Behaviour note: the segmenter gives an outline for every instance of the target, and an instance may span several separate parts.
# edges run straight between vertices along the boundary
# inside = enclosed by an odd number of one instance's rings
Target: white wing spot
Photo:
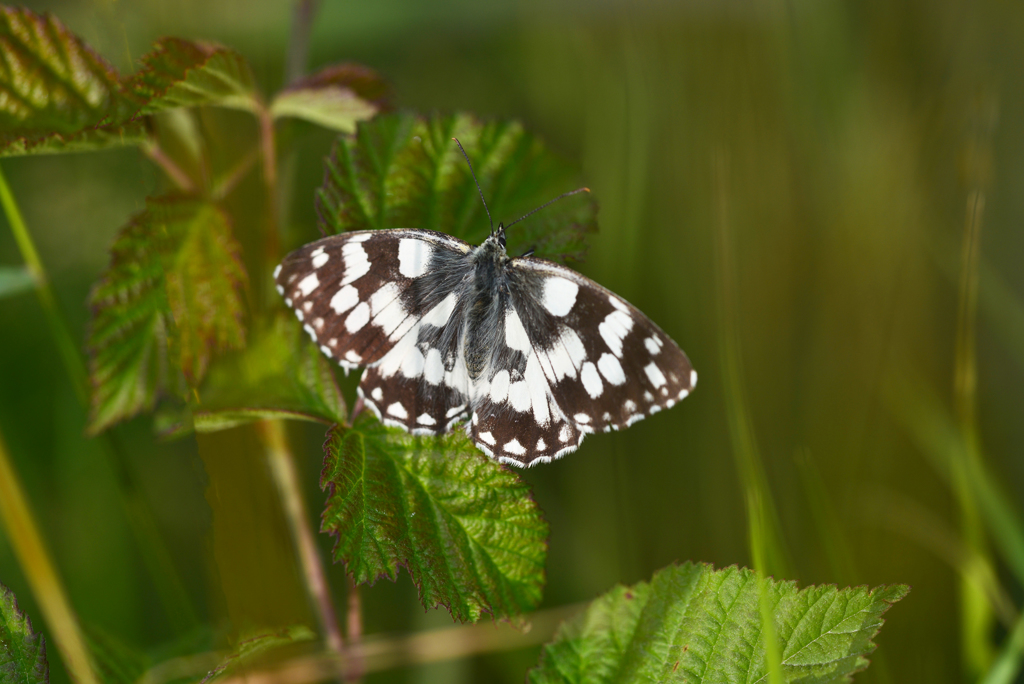
[[[525,352],[530,350],[531,344],[517,312],[511,308],[506,311],[505,320],[505,341],[507,346],[516,350]]]
[[[604,320],[598,327],[601,336],[610,350],[618,357],[622,358],[622,344],[623,340],[633,327],[633,320],[629,313],[620,310],[616,310],[606,316]],[[616,301],[613,297],[612,302]]]
[[[333,357],[332,351],[326,346],[321,346],[320,348],[321,352],[329,358]]]
[[[340,285],[347,285],[353,282],[369,272],[371,265],[366,252],[362,245],[357,242],[353,242],[351,239],[346,242],[342,248],[342,254],[345,270],[345,274]]]
[[[355,307],[345,320],[345,327],[350,333],[354,333],[363,328],[369,320],[370,316],[370,309],[366,302],[361,302]]]
[[[590,415],[583,413],[576,413],[573,417],[576,422],[584,424],[589,424],[591,420]]]
[[[690,388],[691,390],[696,387],[697,381],[697,374],[695,370],[691,370],[690,377]]]
[[[372,398],[378,402],[383,400],[383,392],[381,387],[375,387],[371,392]]]
[[[583,364],[580,376],[585,389],[590,397],[595,399],[601,395],[603,391],[603,384],[596,368],[592,362],[587,362]]]
[[[273,277],[276,281],[282,269],[282,265],[278,264],[275,268],[274,272],[273,273]]]
[[[400,240],[398,252],[399,266],[400,273],[404,276],[410,278],[416,278],[423,275],[427,271],[433,250],[430,244],[422,240],[411,238],[404,238]]]
[[[516,439],[513,439],[504,445],[504,450],[509,453],[516,455],[522,455],[526,453],[526,450],[520,442]]]
[[[313,256],[312,263],[314,269],[318,269],[325,265],[329,260],[329,256],[327,253],[323,252],[323,248],[320,248],[320,253]]]
[[[316,334],[312,327],[308,323],[303,326],[304,331],[308,334],[313,341],[316,341]]]
[[[636,403],[631,400],[626,400],[623,405],[624,410],[628,413],[633,413],[636,411],[637,407]]]
[[[387,408],[386,413],[387,413],[401,419],[406,419],[408,415],[406,410],[402,404],[398,402],[390,404]]]
[[[531,402],[529,389],[525,381],[519,381],[510,385],[508,393],[509,402],[516,411],[525,412],[530,409]]]
[[[310,273],[298,283],[298,289],[302,292],[303,296],[307,296],[319,286],[319,281],[316,273]]]
[[[612,418],[610,413],[609,412],[605,412],[602,417],[602,420],[607,421],[605,422],[611,421]]]
[[[491,432],[487,431],[479,434],[480,439],[487,443],[491,445],[495,445],[496,441]]]
[[[279,295],[284,295],[285,290],[283,286],[277,283],[276,288]]]
[[[597,365],[600,370],[602,375],[613,385],[621,385],[625,383],[626,377],[619,361],[611,354],[605,353],[600,358]]]
[[[370,298],[371,313],[374,324],[381,328],[386,335],[390,335],[406,321],[408,316],[400,298],[400,291],[396,283],[386,283],[373,294]]]
[[[425,360],[423,355],[417,347],[412,347],[406,354],[401,364],[401,370],[402,374],[411,379],[420,376],[423,372]]]
[[[579,288],[575,282],[561,277],[556,276],[547,278],[544,282],[542,304],[552,315],[560,317],[567,315],[575,304]]]
[[[560,442],[565,443],[569,442],[572,435],[572,429],[568,424],[564,424],[560,430],[559,434],[559,438]]]
[[[540,438],[537,443],[536,448],[537,451],[542,451],[546,450],[547,446],[543,438]]]
[[[347,242],[356,243],[364,242],[368,240],[373,236],[373,232],[368,231],[356,234],[353,234],[347,238]]]
[[[424,413],[417,417],[416,423],[423,425],[432,426],[436,424],[436,420],[431,416],[427,413]]]
[[[684,399],[689,394],[689,390],[687,389],[682,389],[677,397],[679,401],[680,400]]]
[[[627,305],[617,297],[613,295],[609,295],[609,300],[612,305],[621,312],[628,313],[629,309]]]
[[[649,391],[645,391],[643,395],[644,400],[650,403],[654,401],[654,397]]]
[[[644,342],[645,346],[651,355],[657,355],[661,350],[663,343],[657,336],[652,336],[645,339]]]
[[[311,311],[313,304],[312,300],[308,300],[303,303],[303,309],[307,314]]]
[[[502,370],[495,374],[491,381],[490,394],[491,401],[495,404],[503,403],[507,399],[510,385],[510,376],[508,370]]]
[[[423,374],[426,381],[432,385],[436,385],[440,383],[444,377],[445,370],[442,358],[439,350],[435,348],[430,348],[427,353],[425,360]]]
[[[345,354],[345,359],[353,363],[357,364],[362,361],[361,357],[358,353],[353,350],[348,350]],[[335,343],[331,346],[336,346],[336,341],[332,340]]]
[[[296,316],[300,322],[304,320],[304,313],[300,310],[295,308],[294,312]]]
[[[451,418],[457,415],[462,412],[465,408],[465,404],[461,404],[450,409],[446,413],[446,417]]]
[[[340,314],[355,306],[359,301],[359,297],[357,289],[350,285],[345,285],[335,294],[330,303],[331,308],[337,313]]]
[[[666,383],[666,379],[656,364],[653,362],[645,366],[644,371],[655,388],[659,388]]]
[[[313,320],[313,326],[317,331],[322,330],[324,325],[324,321],[322,317],[318,317]]]

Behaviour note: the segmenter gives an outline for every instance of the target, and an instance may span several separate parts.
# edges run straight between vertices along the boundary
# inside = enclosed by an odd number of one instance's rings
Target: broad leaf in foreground
[[[13,593],[0,584],[0,684],[45,684],[48,680],[48,665],[46,659],[44,638],[41,633],[34,632],[28,618],[19,609]]]
[[[388,87],[376,72],[360,65],[342,64],[329,67],[290,85],[275,97],[270,107],[271,113],[275,118],[284,117],[300,118],[325,127],[348,133],[354,132],[359,121],[369,120],[388,104]]]
[[[586,611],[561,627],[554,641],[544,647],[539,666],[529,673],[531,683],[672,682],[713,682],[720,684],[768,682],[768,674],[759,607],[759,585],[755,572],[735,567],[715,571],[710,565],[687,563],[668,567],[655,574],[651,582],[628,587],[619,586],[594,601]],[[767,580],[764,584],[773,612],[784,680],[812,684],[851,681],[851,675],[866,668],[875,645],[872,640],[883,624],[882,615],[910,590],[904,585],[839,589],[834,586],[811,586],[799,591],[795,583]]]
[[[512,472],[478,452],[462,433],[444,438],[413,437],[400,430],[386,428],[365,412],[352,428],[334,427],[328,434],[321,486],[329,492],[321,529],[336,536],[334,560],[343,562],[357,583],[372,583],[383,577],[396,580],[400,565],[408,569],[425,607],[446,606],[455,619],[476,621],[486,611],[496,618],[513,616],[534,608],[541,598],[548,528],[526,487]]]
[[[201,381],[211,356],[218,351],[239,348],[244,344],[242,292],[247,278],[240,259],[240,248],[232,235],[227,216],[215,204],[173,195],[147,200],[147,209],[133,218],[119,234],[111,250],[111,264],[93,289],[90,299],[93,315],[88,345],[90,353],[91,407],[90,432],[95,433],[118,421],[152,408],[161,394],[184,392],[183,377],[193,386]]]
[[[325,180],[316,197],[322,231],[327,234],[366,229],[415,228],[444,232],[478,245],[489,233],[489,222],[468,165],[452,138],[458,138],[469,155],[494,220],[509,223],[577,185],[570,167],[543,148],[542,143],[514,122],[480,122],[468,115],[438,116],[426,119],[406,114],[381,116],[359,125],[355,136],[340,136],[326,164]],[[596,205],[587,195],[577,195],[560,201],[509,229],[508,248],[514,255],[534,247],[538,256],[562,260],[583,255],[585,234],[596,229]]]
[[[295,625],[274,633],[265,633],[256,635],[239,642],[234,652],[227,656],[223,662],[215,668],[203,679],[201,684],[207,684],[232,675],[238,674],[251,667],[261,664],[273,655],[274,651],[298,644],[312,641],[317,637],[310,629],[302,625]]]
[[[75,149],[87,149],[122,140],[139,141],[144,132],[141,126],[111,126],[112,122],[126,123],[134,110],[134,105],[124,92],[116,70],[52,15],[36,13],[24,8],[0,7],[0,154],[17,154]]]
[[[282,315],[275,318],[268,328],[256,334],[244,351],[223,358],[214,363],[206,380],[198,391],[199,403],[193,409],[194,428],[201,432],[211,432],[266,418],[287,418],[317,421],[329,424],[344,421],[346,416],[345,401],[336,383],[331,364],[305,334],[294,317]]]

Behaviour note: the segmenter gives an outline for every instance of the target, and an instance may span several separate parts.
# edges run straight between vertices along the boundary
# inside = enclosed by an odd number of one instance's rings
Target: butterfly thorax
[[[473,280],[470,286],[470,298],[464,338],[465,359],[469,378],[475,381],[488,365],[488,361],[501,340],[497,337],[502,329],[503,314],[507,297],[507,269],[511,261],[507,255],[503,228],[499,226],[499,230],[486,239],[484,243],[472,251],[469,258],[474,267]]]

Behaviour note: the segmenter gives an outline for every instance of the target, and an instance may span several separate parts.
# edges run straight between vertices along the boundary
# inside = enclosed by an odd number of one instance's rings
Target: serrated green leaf
[[[211,432],[266,418],[290,418],[332,423],[344,421],[346,416],[345,402],[336,382],[331,365],[304,333],[293,316],[282,315],[275,318],[267,329],[256,334],[253,340],[243,352],[222,358],[211,367],[209,375],[198,392],[199,402],[193,411],[195,429],[200,432]]]
[[[0,584],[0,684],[46,684],[48,680],[48,667],[45,651],[45,642],[42,634],[34,632],[28,618],[19,610],[14,593]]]
[[[118,236],[111,250],[111,264],[93,289],[90,299],[93,315],[88,344],[90,355],[91,405],[90,432],[96,433],[116,422],[153,408],[159,395],[184,393],[183,377],[194,385],[201,381],[212,353],[241,347],[244,342],[242,292],[247,279],[226,213],[207,201],[174,196],[147,199],[147,209],[133,218]]]
[[[570,168],[546,150],[538,139],[527,134],[517,122],[480,122],[464,114],[423,119],[407,114],[381,116],[359,125],[355,136],[340,136],[326,164],[325,182],[316,195],[322,228],[328,234],[354,230],[404,227],[437,230],[479,245],[489,233],[488,218],[467,163],[452,138],[457,137],[469,155],[495,221],[510,222],[576,186]],[[582,256],[585,234],[596,229],[596,205],[588,196],[581,195],[563,199],[510,229],[507,241],[512,254],[534,248],[539,256],[563,260]]]
[[[233,653],[229,656],[203,679],[201,684],[208,684],[224,677],[230,676],[262,662],[270,656],[274,651],[294,645],[314,640],[316,636],[310,629],[302,625],[295,625],[275,633],[259,634],[241,641]]]
[[[486,611],[496,618],[513,616],[534,608],[541,598],[548,528],[526,487],[512,472],[480,453],[461,433],[443,438],[413,437],[400,430],[386,428],[364,413],[352,428],[335,427],[328,433],[321,487],[329,492],[321,529],[336,536],[334,560],[343,562],[357,583],[372,583],[383,577],[396,579],[401,565],[408,569],[425,607],[446,606],[456,620],[476,620]]]
[[[25,8],[0,7],[0,155],[87,150],[120,144],[141,142],[145,135],[143,123],[129,121],[136,107],[123,90],[117,71],[51,14],[37,14]]]
[[[198,106],[218,106],[253,111],[257,106],[256,86],[247,60],[234,50],[212,43],[192,41],[176,38],[166,38],[156,43],[153,50],[142,58],[140,70],[128,81],[128,89],[142,105],[139,114],[150,114],[177,107]]]
[[[270,110],[274,118],[285,117],[301,118],[324,127],[348,133],[354,132],[359,121],[369,120],[387,105],[388,93],[386,83],[373,71],[360,65],[342,64],[329,67],[294,83],[274,97]]]
[[[758,579],[753,571],[736,567],[715,571],[710,565],[687,563],[668,567],[655,574],[651,582],[616,588],[594,601],[586,611],[561,627],[554,641],[544,647],[540,664],[528,674],[531,683],[620,682],[713,682],[722,684],[768,682],[768,672],[758,604]],[[876,648],[872,640],[883,624],[881,616],[910,590],[904,585],[839,589],[834,586],[811,586],[799,591],[795,583],[768,580],[764,583],[773,610],[777,640],[781,650],[784,680],[790,682],[821,684],[852,681],[851,676],[869,666],[866,656]]]
[[[32,290],[34,286],[34,280],[32,276],[25,267],[0,267],[0,298],[11,296]]]

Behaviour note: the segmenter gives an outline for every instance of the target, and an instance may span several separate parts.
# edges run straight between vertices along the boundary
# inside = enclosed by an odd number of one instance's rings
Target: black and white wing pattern
[[[439,434],[469,415],[469,388],[463,365],[458,362],[464,303],[459,294],[473,270],[466,258],[472,247],[458,239],[434,231],[397,229],[343,233],[313,242],[289,254],[274,273],[277,288],[322,352],[347,370],[368,365],[358,389],[366,404],[386,423],[419,433]]]
[[[288,255],[274,274],[278,289],[323,352],[347,369],[366,366],[359,388],[360,397],[383,422],[419,434],[444,434],[461,421],[478,447],[500,461],[522,466],[549,461],[577,448],[587,433],[621,429],[686,397],[696,384],[696,374],[683,351],[645,315],[613,293],[572,270],[542,259],[507,257],[502,226],[476,249],[452,237],[431,231],[403,229],[346,233],[316,241]]]
[[[640,311],[602,286],[567,268],[545,260],[527,257],[512,260],[503,324],[504,338],[483,382],[475,388],[471,433],[478,446],[502,461],[523,465],[549,461],[577,448],[586,433],[622,429],[685,398],[696,385],[696,373],[678,345]]]

